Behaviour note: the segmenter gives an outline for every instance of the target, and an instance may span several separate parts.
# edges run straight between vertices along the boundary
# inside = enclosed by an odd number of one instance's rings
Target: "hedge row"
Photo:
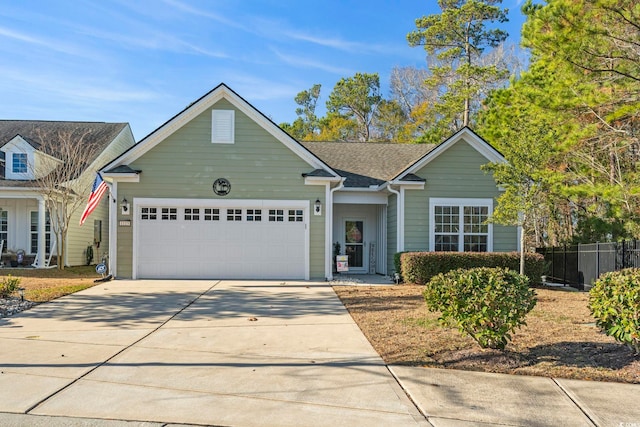
[[[519,271],[520,261],[520,254],[516,252],[493,252],[489,253],[467,252],[404,252],[399,254],[401,278],[407,283],[425,284],[436,275],[458,269],[467,269],[481,267],[499,267]],[[530,284],[539,284],[545,268],[545,262],[542,254],[529,253],[525,255],[525,274],[529,279]]]

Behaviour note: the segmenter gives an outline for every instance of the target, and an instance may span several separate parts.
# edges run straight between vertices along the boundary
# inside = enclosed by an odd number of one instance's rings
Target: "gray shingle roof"
[[[372,185],[379,185],[393,178],[436,147],[436,145],[426,144],[377,143],[371,142],[364,143],[342,142],[313,142],[304,141],[300,143],[342,176],[348,178],[345,182],[345,187],[368,187]]]
[[[51,144],[45,144],[46,147],[52,147],[52,149],[47,149],[47,154],[58,157],[55,151],[55,146],[61,135],[67,134],[77,137],[84,135],[83,144],[89,147],[97,147],[96,154],[98,154],[128,125],[126,123],[84,122],[52,121],[9,120],[0,120],[0,147],[2,147],[17,135],[19,135],[32,146],[37,149],[41,149],[42,138],[48,138],[52,139]],[[88,164],[95,159],[86,159]]]

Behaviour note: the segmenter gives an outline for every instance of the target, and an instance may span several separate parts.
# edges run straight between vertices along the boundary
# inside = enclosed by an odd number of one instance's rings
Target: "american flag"
[[[80,226],[84,223],[86,219],[95,209],[99,203],[102,196],[108,189],[107,184],[103,180],[98,173],[94,182],[93,187],[86,206],[82,214],[80,221]]]

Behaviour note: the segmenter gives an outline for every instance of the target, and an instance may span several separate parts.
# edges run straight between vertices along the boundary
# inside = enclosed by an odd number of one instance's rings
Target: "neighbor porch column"
[[[37,259],[34,261],[38,268],[45,268],[46,250],[46,206],[44,198],[38,198],[38,234],[37,255]]]

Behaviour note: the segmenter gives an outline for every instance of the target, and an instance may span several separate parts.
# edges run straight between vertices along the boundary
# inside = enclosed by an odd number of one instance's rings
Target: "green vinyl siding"
[[[302,174],[314,169],[281,142],[230,103],[224,99],[214,104],[213,109],[235,110],[235,142],[231,144],[216,144],[211,142],[211,108],[204,111],[151,149],[130,165],[133,169],[142,170],[139,183],[118,183],[118,198],[126,197],[130,201],[141,198],[225,199],[309,200],[312,207],[317,198],[325,204],[325,186],[305,186]],[[310,278],[325,278],[324,258],[324,215],[316,216],[309,212],[310,230]],[[132,277],[132,227],[123,227],[118,229],[118,275],[122,277]],[[212,183],[219,178],[225,178],[231,183],[231,192],[225,196],[217,196],[212,189]],[[136,217],[127,217],[135,221]]]
[[[438,156],[415,174],[427,180],[424,190],[405,190],[405,251],[429,250],[429,198],[452,198],[456,199],[475,198],[494,198],[494,208],[496,204],[495,198],[501,194],[492,176],[480,169],[483,164],[487,164],[488,160],[464,140],[460,140]],[[517,249],[517,229],[513,227],[507,227],[495,224],[493,228],[493,251],[511,251]]]

